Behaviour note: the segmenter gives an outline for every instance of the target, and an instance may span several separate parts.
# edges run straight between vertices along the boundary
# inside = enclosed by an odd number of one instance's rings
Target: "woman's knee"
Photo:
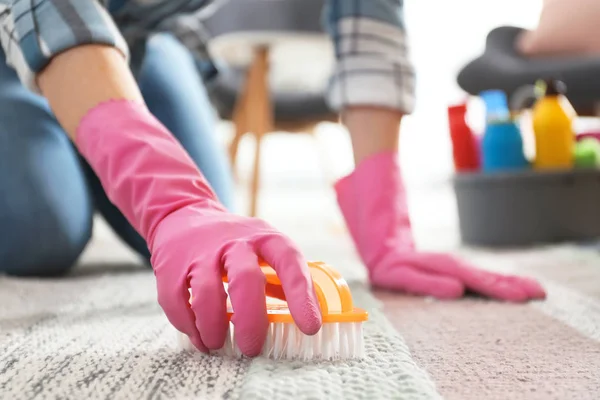
[[[174,37],[169,34],[159,34],[154,36],[148,41],[146,54],[140,75],[140,86],[146,100],[154,105],[160,111],[164,110],[170,114],[184,115],[184,112],[193,107],[203,115],[213,116],[213,111],[202,80],[197,69],[195,61],[190,51]]]
[[[197,72],[193,55],[178,39],[171,34],[164,33],[154,35],[148,40],[145,57],[141,71],[140,82],[143,86],[164,85],[161,92],[166,88],[171,87],[179,81],[186,81],[188,85],[184,84],[178,86],[188,86],[191,79],[195,80],[200,78],[195,76]],[[174,77],[184,77],[187,79],[181,79],[173,80]],[[145,78],[159,78],[157,79],[143,79]]]
[[[75,151],[52,114],[48,106],[42,98],[30,92],[21,85],[13,71],[4,66],[0,66],[0,185],[2,192],[0,199],[0,272],[12,274],[45,276],[65,273],[76,261],[91,237],[92,221],[92,208],[86,186]]]
[[[41,207],[29,207],[25,212],[30,216],[23,216],[23,209],[17,210],[13,208],[0,212],[0,235],[3,239],[0,245],[0,258],[3,262],[0,266],[0,272],[8,275],[46,277],[64,275],[70,271],[83,251],[91,236],[91,219],[81,214],[81,209],[73,212],[69,220],[61,219],[56,214],[54,209]]]

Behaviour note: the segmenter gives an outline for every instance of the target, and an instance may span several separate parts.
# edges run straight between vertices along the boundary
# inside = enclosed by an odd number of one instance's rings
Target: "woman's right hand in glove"
[[[158,291],[158,300],[169,320],[178,330],[186,334],[195,347],[203,351],[220,349],[224,343],[229,324],[226,305],[227,298],[222,280],[223,271],[227,274],[229,299],[235,312],[232,321],[235,326],[235,338],[242,353],[248,356],[258,355],[262,350],[268,327],[265,296],[265,277],[259,266],[259,257],[275,269],[281,281],[291,314],[300,330],[309,335],[317,333],[321,325],[321,316],[307,264],[300,252],[291,240],[261,220],[234,215],[218,209],[208,209],[200,204],[187,206],[166,216],[157,227],[151,249],[152,263],[156,276]],[[188,306],[189,295],[188,286],[192,293],[191,307]]]
[[[228,293],[235,312],[232,322],[235,326],[237,345],[246,356],[255,356],[261,352],[268,328],[265,297],[265,278],[259,266],[259,257],[275,269],[281,281],[291,313],[298,327],[308,335],[317,333],[321,326],[321,314],[307,264],[296,245],[288,238],[262,220],[230,214],[219,202],[211,188],[178,142],[150,113],[143,104],[123,100],[102,103],[88,112],[79,125],[76,136],[76,145],[99,177],[108,196],[147,242],[151,253],[151,261],[156,277],[159,302],[171,324],[187,336],[200,351],[223,347],[228,328],[227,297],[222,281],[223,271],[228,275]]]

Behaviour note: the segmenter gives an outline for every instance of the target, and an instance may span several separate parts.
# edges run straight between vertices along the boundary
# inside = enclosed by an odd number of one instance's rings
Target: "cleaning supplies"
[[[506,96],[503,91],[495,90],[489,90],[481,93],[480,96],[484,102],[486,107],[486,127],[481,144],[482,164],[482,170],[487,173],[494,172],[499,172],[524,169],[528,167],[528,162],[524,154],[523,143],[522,136],[518,127],[511,117],[507,102]]]
[[[456,171],[461,172],[476,171],[479,167],[479,156],[478,141],[470,128],[466,122],[467,104],[463,103],[461,104],[448,107],[449,128],[452,142],[453,156],[454,164]]]
[[[580,140],[575,144],[574,153],[574,162],[576,167],[581,168],[596,168],[600,167],[600,141],[592,137],[588,137]]]
[[[321,329],[316,335],[310,336],[304,334],[296,326],[287,306],[280,281],[274,269],[262,262],[261,267],[266,279],[267,313],[270,325],[261,356],[273,359],[304,360],[332,360],[359,359],[364,357],[364,341],[362,324],[368,319],[368,313],[364,310],[354,307],[351,293],[348,285],[338,271],[323,262],[309,262],[308,264],[321,310],[323,323]],[[219,355],[239,358],[243,356],[236,344],[234,324],[230,322],[230,326],[225,345],[215,353]],[[189,350],[194,349],[186,335],[179,333],[181,347]],[[231,319],[235,311],[228,303],[228,314]],[[227,285],[227,277],[223,282]]]
[[[575,142],[575,133],[573,127],[573,121],[576,116],[573,108],[564,95],[566,88],[562,82],[551,79],[546,81],[543,95],[538,99],[533,108],[532,117],[536,146],[536,154],[533,168],[540,169],[564,169],[573,167],[574,162],[573,157]]]

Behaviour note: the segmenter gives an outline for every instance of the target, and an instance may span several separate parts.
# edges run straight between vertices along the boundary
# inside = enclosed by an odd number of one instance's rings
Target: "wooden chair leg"
[[[243,136],[248,133],[248,118],[249,112],[248,108],[250,104],[248,100],[249,94],[249,80],[250,72],[246,74],[244,86],[240,92],[233,111],[232,120],[235,129],[234,136],[229,145],[229,156],[233,175],[236,181],[238,177],[237,172],[237,158],[239,145]]]
[[[253,217],[257,216],[258,212],[258,200],[260,184],[260,177],[261,155],[262,141],[263,135],[259,134],[255,134],[255,153],[253,167],[252,178],[250,190],[250,206],[249,215]]]
[[[235,128],[235,132],[234,136],[229,145],[229,157],[231,166],[231,170],[234,178],[236,180],[238,179],[237,168],[237,156],[240,142],[242,138],[247,132],[245,125],[245,121],[234,119]]]
[[[268,60],[269,52],[268,48],[261,48],[256,51],[255,59],[249,71],[246,89],[247,91],[245,101],[246,120],[248,124],[248,129],[255,136],[256,142],[255,155],[252,179],[250,189],[250,206],[249,215],[253,217],[257,215],[260,180],[261,152],[262,139],[264,135],[271,131],[274,124],[272,106],[270,97],[268,77],[269,75]]]

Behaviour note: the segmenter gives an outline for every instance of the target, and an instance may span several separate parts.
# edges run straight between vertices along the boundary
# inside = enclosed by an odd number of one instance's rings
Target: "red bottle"
[[[479,150],[479,142],[466,122],[467,104],[459,104],[448,108],[449,127],[452,143],[454,164],[456,171],[463,172],[475,171],[479,169],[480,165]]]

